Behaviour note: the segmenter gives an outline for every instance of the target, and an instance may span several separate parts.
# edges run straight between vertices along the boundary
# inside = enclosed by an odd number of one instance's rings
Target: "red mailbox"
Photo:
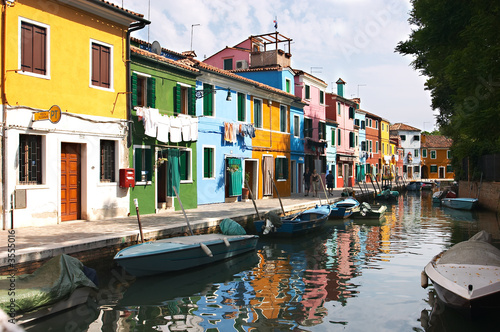
[[[135,170],[132,168],[126,168],[124,169],[119,169],[119,186],[123,188],[135,187]]]

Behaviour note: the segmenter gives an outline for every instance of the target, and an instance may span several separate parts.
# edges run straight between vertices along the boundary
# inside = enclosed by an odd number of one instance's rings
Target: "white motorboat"
[[[452,307],[464,310],[474,315],[483,310],[500,307],[500,250],[490,244],[491,235],[482,230],[467,241],[460,242],[449,249],[435,256],[426,266],[422,274],[422,286],[427,288],[427,280],[431,280],[440,300]]]

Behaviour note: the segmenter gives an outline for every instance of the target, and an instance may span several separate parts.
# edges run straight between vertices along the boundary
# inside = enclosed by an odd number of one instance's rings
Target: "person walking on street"
[[[309,195],[310,187],[311,174],[308,167],[306,170],[304,174],[303,175],[303,179],[304,183],[305,195],[303,196],[307,196]]]
[[[334,180],[333,175],[331,169],[326,177],[326,182],[328,190],[328,194],[331,196],[333,196],[333,178]]]
[[[319,183],[319,179],[320,181],[319,175],[316,171],[316,169],[314,169],[312,174],[311,177],[313,188],[313,193],[314,191],[313,197],[317,196],[318,189]]]

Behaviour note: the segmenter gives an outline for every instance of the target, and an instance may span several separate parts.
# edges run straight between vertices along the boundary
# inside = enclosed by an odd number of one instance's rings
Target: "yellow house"
[[[389,178],[391,175],[391,172],[394,173],[395,168],[391,166],[392,156],[393,156],[393,152],[390,141],[390,122],[387,120],[382,118],[380,121],[379,131],[380,143],[380,164],[383,170],[383,177]]]
[[[128,153],[126,142],[128,132],[127,115],[127,79],[128,37],[131,29],[138,29],[149,23],[143,16],[101,0],[68,0],[52,1],[21,0],[3,2],[1,50],[2,58],[1,81],[3,130],[2,134],[3,200],[3,228],[43,225],[78,219],[91,220],[127,215],[129,208],[128,188],[119,188],[119,169],[128,166]],[[13,197],[16,225],[10,225],[5,212]]]
[[[262,97],[258,95],[253,95],[251,99],[251,114],[255,129],[255,137],[252,141],[252,158],[257,161],[260,166],[258,172],[251,172],[251,174],[259,174],[257,199],[268,197],[278,197],[271,178],[273,178],[280,196],[290,196],[291,192],[290,161],[291,156],[290,151],[290,105],[296,98],[288,93],[269,87],[269,88],[277,91],[269,97]]]

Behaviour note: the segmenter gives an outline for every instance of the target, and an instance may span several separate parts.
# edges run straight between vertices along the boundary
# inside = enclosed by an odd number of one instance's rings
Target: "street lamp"
[[[196,90],[195,97],[196,95],[196,99],[198,99],[202,98],[206,95],[213,93],[220,90],[227,91],[227,94],[226,101],[231,101],[232,99],[231,95],[231,91],[229,87],[227,89],[225,88],[216,88],[208,90],[206,89]]]

